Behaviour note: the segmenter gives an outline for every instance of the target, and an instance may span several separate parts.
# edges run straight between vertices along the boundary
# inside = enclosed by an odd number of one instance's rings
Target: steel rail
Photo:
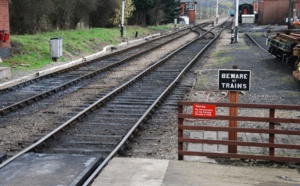
[[[71,86],[76,84],[82,81],[82,80],[91,78],[101,73],[109,70],[114,67],[118,66],[127,62],[148,52],[156,49],[173,41],[189,33],[191,32],[188,32],[188,33],[184,33],[172,39],[153,47],[148,50],[143,51],[128,57],[127,58],[122,60],[106,66],[87,74],[80,77],[72,80],[54,88],[36,95],[15,103],[6,107],[0,109],[0,115],[4,115],[16,109],[17,108],[21,108],[25,107],[22,105],[26,104],[28,105],[32,102],[34,102],[43,99],[58,92],[66,89]],[[193,30],[190,31],[193,32]]]
[[[155,101],[143,115],[134,125],[130,130],[124,137],[118,145],[105,159],[94,172],[86,181],[83,185],[83,186],[87,186],[91,184],[95,178],[108,163],[128,140],[133,133],[149,114],[149,113],[153,111],[153,110],[167,94],[167,93],[171,91],[172,87],[173,89],[179,81],[182,76],[196,61],[203,53],[209,47],[215,42],[225,28],[223,28],[218,34],[217,36],[216,36],[195,56],[181,72],[175,79],[165,90]],[[202,38],[205,34],[201,36],[200,36],[193,41],[187,44],[181,48],[179,49],[181,50],[189,45],[194,42]],[[206,32],[209,33],[210,31]]]
[[[39,76],[24,82],[22,82],[11,87],[0,89],[0,92],[8,92],[15,89],[25,86],[29,84],[54,75],[59,74],[64,72],[73,70],[73,69],[82,67],[82,66],[87,64],[85,63],[81,63],[76,65],[59,70],[52,73],[41,76]],[[192,29],[194,27],[187,27],[180,30],[179,28],[177,31],[164,35],[150,40],[146,42],[127,48],[117,51],[111,53],[97,58],[90,61],[87,62],[90,63],[91,63],[108,58],[115,55],[120,54],[132,49],[138,48],[142,46],[156,41],[163,38],[173,35],[177,34],[179,32],[184,31],[188,29]],[[209,24],[206,22],[202,23],[200,24]],[[83,61],[85,58],[86,57],[83,57]]]
[[[265,49],[256,41],[255,40],[249,33],[245,33],[246,36],[254,43],[260,48],[267,53],[270,54],[266,49]],[[276,58],[272,53],[271,55]]]
[[[262,50],[270,55],[274,58],[277,59],[277,57],[273,54],[272,54],[268,51],[263,48],[250,34],[246,33],[245,32],[246,35],[250,40],[251,41],[257,46],[262,49]],[[277,60],[284,64],[286,65],[287,64],[282,61],[283,60]],[[292,66],[288,65],[287,66],[291,67]]]
[[[177,53],[184,48],[185,48],[190,44],[194,42],[200,38],[204,36],[203,35],[192,41],[180,48],[170,54],[161,60],[149,67],[145,70],[124,84],[120,86],[113,91],[108,94],[91,105],[82,111],[77,114],[62,125],[51,132],[47,135],[28,147],[9,159],[0,165],[0,169],[2,168],[11,162],[25,153],[29,152],[49,139],[54,135],[58,133],[65,128],[65,127],[70,125],[78,119],[84,116],[95,108],[104,103],[116,94],[123,90],[128,86],[140,79],[143,76],[149,73],[149,70],[152,70],[159,65],[165,61],[171,56]],[[182,75],[196,60],[202,53],[205,50],[218,38],[216,36],[215,39],[210,41],[208,45],[199,52],[189,64],[189,65],[185,67],[169,87],[164,92],[160,97],[161,98],[173,87],[179,80]],[[128,134],[127,132],[126,138],[123,139],[120,144],[124,144],[128,139],[129,137],[138,126],[152,109],[159,103],[159,99],[158,98],[155,102],[147,111],[142,117],[135,125],[133,129],[132,128]],[[110,154],[114,155],[118,150],[115,150]],[[118,145],[119,148],[123,145]],[[219,34],[220,35],[221,31]]]
[[[174,55],[187,46],[196,40],[194,40],[183,46],[169,54],[165,57],[152,65],[122,85],[121,85],[114,90],[104,96],[80,112],[78,113],[67,121],[45,136],[33,144],[23,150],[12,157],[1,164],[0,165],[0,169],[2,168],[17,158],[33,149],[46,141],[66,127],[70,125],[74,122],[79,118],[83,117],[85,115],[94,108],[97,107],[103,103],[104,103],[118,93],[123,90],[128,86],[132,84],[137,81],[152,70],[156,68],[158,66],[162,64],[162,62],[166,61],[169,57]]]

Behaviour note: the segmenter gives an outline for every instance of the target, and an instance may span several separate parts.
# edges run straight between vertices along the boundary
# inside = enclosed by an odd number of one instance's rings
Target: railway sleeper
[[[136,106],[137,104],[137,103],[141,106],[145,106],[148,107],[154,102],[147,101],[139,102],[135,103],[137,102],[135,102],[127,100],[117,100],[119,101],[115,101],[109,104],[116,104],[120,105],[120,104],[128,106],[127,105],[129,106],[127,107],[133,106],[131,105]]]
[[[106,105],[109,106],[119,110],[122,109],[146,109],[150,106],[146,105],[135,105],[137,104],[131,105],[125,105],[127,104],[122,105],[114,103],[110,103]]]
[[[38,101],[38,99],[34,98],[34,100],[32,99],[27,99],[24,103],[26,102],[27,105],[30,105]],[[21,103],[20,105],[22,105]]]
[[[7,154],[1,153],[0,154],[0,164],[5,160],[7,159]]]
[[[75,147],[77,148],[54,148],[50,150],[54,153],[60,153],[77,154],[106,154],[111,152],[113,150],[111,149],[101,149],[95,148],[97,149],[91,149],[81,148]]]
[[[122,135],[101,135],[95,134],[97,135],[85,134],[74,134],[73,136],[65,137],[65,139],[70,140],[76,141],[77,140],[88,140],[105,141],[120,141],[122,139]]]
[[[121,156],[125,156],[127,151],[130,147],[129,148],[129,143],[126,141],[125,145],[124,143],[123,146],[122,145],[118,151],[118,154]]]
[[[126,108],[117,109],[119,108],[108,108],[103,110],[102,112],[113,113],[120,113],[124,112],[126,113],[130,113],[134,112],[135,113],[139,113],[143,114],[144,112],[145,109],[146,111],[146,106],[143,111],[141,108],[130,108],[124,107]]]
[[[14,152],[7,152],[6,155],[7,155],[7,159],[12,157],[17,154]]]
[[[124,129],[122,130],[117,129],[113,130],[103,129],[105,130],[101,129],[103,130],[91,129],[79,129],[81,133],[88,133],[92,134],[94,133],[100,135],[120,135],[124,134],[124,132],[128,131]]]
[[[145,146],[147,147],[136,149],[135,149],[130,153],[134,153],[132,155],[134,154],[139,155],[140,154],[145,155],[143,154],[149,155],[153,155],[151,154],[156,153],[152,150],[148,148],[150,147]]]
[[[119,144],[117,142],[103,141],[68,141],[68,143],[73,144],[81,144],[96,145],[115,145]]]
[[[3,116],[8,114],[10,112],[7,110],[3,110],[5,111],[0,111],[0,114]]]
[[[110,117],[114,116],[123,117],[129,117],[136,118],[136,119],[140,117],[142,115],[138,113],[135,113],[135,114],[128,112],[130,113],[121,113],[105,112],[101,112],[101,115],[99,116],[104,117]],[[142,111],[141,113],[143,113]]]
[[[18,142],[18,145],[22,147],[23,148],[32,144],[36,142],[37,141],[39,140],[37,139],[29,138],[31,139],[25,140]]]
[[[123,127],[130,128],[132,124],[132,123],[136,121],[136,119],[130,118],[107,118],[103,117],[105,118],[97,118],[97,121],[93,121],[85,122],[85,124],[90,126],[93,127],[94,127],[94,125],[101,127],[101,129],[107,129],[105,128],[111,129],[115,128],[122,129],[119,127]]]
[[[59,146],[55,146],[54,148],[67,148],[65,149],[74,148],[79,148],[96,149],[105,149],[109,148],[112,149],[118,144],[116,143],[105,143],[89,141],[81,141],[80,143],[74,142],[64,142],[59,144]]]
[[[21,146],[17,147],[14,147],[8,150],[11,152],[18,152],[24,149],[22,148],[24,147],[19,147]]]

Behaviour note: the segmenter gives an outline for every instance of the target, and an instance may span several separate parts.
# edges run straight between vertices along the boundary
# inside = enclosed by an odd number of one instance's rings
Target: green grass
[[[168,24],[166,25],[152,26],[147,27],[152,30],[162,30],[174,28],[174,24]]]
[[[50,58],[50,47],[49,42],[51,38],[62,37],[63,41],[63,57],[58,60],[63,61],[68,61],[75,57],[80,57],[94,53],[102,50],[104,46],[109,45],[113,45],[122,42],[122,39],[120,35],[120,28],[92,28],[94,29],[80,30],[57,31],[53,32],[44,32],[39,34],[33,35],[12,35],[11,38],[12,56],[3,60],[2,66],[10,66],[19,69],[34,69],[39,68],[51,63],[52,61]],[[170,25],[165,25],[157,27],[148,27],[148,28],[133,26],[129,26],[125,28],[124,36],[129,40],[134,38],[137,31],[139,33],[139,37],[143,37],[151,34],[160,30],[166,29],[170,27]]]

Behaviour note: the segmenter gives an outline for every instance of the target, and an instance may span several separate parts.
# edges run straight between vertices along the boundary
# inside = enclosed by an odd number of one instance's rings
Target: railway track
[[[36,78],[14,86],[0,90],[0,114],[5,115],[8,113],[24,107],[66,89],[74,87],[77,83],[84,83],[85,80],[92,78],[110,70],[113,68],[135,59],[150,51],[152,51],[158,48],[184,36],[193,31],[192,28],[186,28],[164,36],[163,37],[148,41],[148,42],[107,55],[93,61],[84,63],[43,76],[36,75]],[[199,25],[204,27],[210,23],[203,23]]]
[[[217,27],[212,31],[203,32],[201,27],[197,30],[201,36],[180,48],[149,67],[117,88],[107,93],[100,94],[97,99],[90,100],[90,105],[74,112],[65,123],[58,123],[59,127],[49,133],[30,146],[22,150],[12,157],[0,165],[2,171],[8,167],[13,161],[29,152],[48,154],[83,154],[89,156],[95,156],[99,159],[105,158],[97,169],[84,184],[89,184],[93,178],[106,164],[112,157],[126,147],[126,144],[132,135],[142,123],[146,121],[160,104],[165,100],[167,96],[178,83],[181,77],[191,66],[195,61],[217,37],[225,27],[232,23],[227,23],[222,27]],[[183,94],[186,90],[184,87],[179,94]],[[85,178],[76,183],[82,184]]]
[[[47,134],[48,132],[53,130],[61,124],[67,121],[95,101],[115,89],[123,83],[129,80],[139,73],[145,68],[153,63],[155,61],[149,59],[149,55],[153,55],[153,53],[141,56],[142,60],[138,59],[132,60],[126,64],[115,67],[110,70],[92,78],[87,80],[86,82],[80,82],[67,90],[59,92],[32,105],[0,117],[0,121],[2,129],[0,129],[0,133],[2,137],[0,147],[0,152],[6,152],[9,157],[12,156],[21,149],[31,144]],[[164,52],[156,52],[155,55],[163,57],[165,55],[173,48],[180,45],[181,42],[171,43],[174,47],[162,47],[158,49]],[[193,36],[184,36],[181,40],[187,41],[194,37],[194,33]],[[21,133],[19,135],[14,133]]]

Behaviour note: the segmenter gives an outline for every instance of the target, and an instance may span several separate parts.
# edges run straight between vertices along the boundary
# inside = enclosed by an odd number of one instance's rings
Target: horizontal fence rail
[[[300,162],[300,119],[297,118],[300,117],[300,106],[294,105],[277,105],[255,104],[231,103],[197,102],[192,102],[180,101],[178,104],[178,159],[183,160],[184,155],[195,156],[201,156],[227,158],[256,159],[280,162]],[[218,132],[227,133],[228,137],[224,139],[213,139],[209,138],[207,139],[191,138],[188,132],[192,131],[211,132]],[[224,150],[220,151],[190,151],[183,148],[192,143],[193,144],[221,145],[227,147],[227,151]],[[214,115],[202,117],[203,116],[195,116],[191,110],[193,110],[195,105],[214,106],[216,109]],[[227,112],[223,110],[237,108],[238,110],[247,109],[248,114],[242,116],[238,115],[232,116],[223,114]],[[259,141],[243,140],[237,137],[243,135],[249,135],[264,136],[264,140]],[[237,147],[262,148],[266,148],[266,150],[262,150],[262,154],[253,153],[251,152],[239,151]],[[291,135],[294,143],[284,143],[276,139],[277,135],[281,137],[285,135],[289,140]],[[230,128],[229,121],[244,122],[243,127],[239,125]],[[211,125],[202,125],[201,122],[189,122],[189,120],[196,120],[206,120],[206,123],[215,123]],[[263,116],[251,116],[251,114],[255,109],[262,113],[266,114]],[[296,114],[288,114],[281,118],[279,113],[282,111],[289,112],[296,112]],[[260,127],[253,127],[253,123],[254,123]],[[224,121],[228,124],[227,126],[224,126]],[[221,107],[223,111],[218,113]],[[252,123],[247,126],[247,122]],[[278,149],[285,150],[280,152]],[[218,124],[223,121],[222,125]],[[293,153],[289,153],[292,149]]]

